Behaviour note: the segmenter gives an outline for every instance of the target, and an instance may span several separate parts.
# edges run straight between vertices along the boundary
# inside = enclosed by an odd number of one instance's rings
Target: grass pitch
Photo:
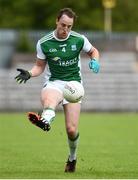
[[[98,114],[94,113],[82,113],[81,115],[79,127],[80,135],[80,139],[78,151],[78,157],[77,170],[75,173],[71,174],[64,173],[64,168],[68,153],[68,149],[64,124],[64,117],[62,113],[57,114],[56,118],[52,125],[52,129],[47,133],[32,125],[27,119],[25,113],[8,113],[1,113],[0,116],[0,178],[5,178],[9,179],[14,178],[31,179],[70,179],[74,178],[79,179],[88,178],[86,179],[103,178],[116,178],[120,179],[123,178],[127,179],[138,178],[138,114],[129,113],[123,114],[112,113],[110,114],[102,113]]]

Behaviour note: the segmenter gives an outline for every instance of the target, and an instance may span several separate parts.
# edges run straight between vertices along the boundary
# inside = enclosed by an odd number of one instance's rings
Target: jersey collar
[[[56,37],[55,32],[57,30],[53,31],[53,37],[58,41],[64,41],[68,39],[70,35],[71,32],[69,32],[68,36],[64,39],[60,39]]]

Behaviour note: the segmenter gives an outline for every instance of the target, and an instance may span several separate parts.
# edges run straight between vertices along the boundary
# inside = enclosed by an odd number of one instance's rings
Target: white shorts
[[[68,81],[57,80],[53,81],[48,81],[45,83],[44,84],[43,90],[44,89],[51,88],[49,89],[53,88],[51,89],[56,89],[58,91],[62,94],[63,94],[63,90],[65,85],[67,82]],[[62,102],[63,105],[66,104],[70,103],[64,98]],[[77,102],[80,103],[81,103],[81,101]]]

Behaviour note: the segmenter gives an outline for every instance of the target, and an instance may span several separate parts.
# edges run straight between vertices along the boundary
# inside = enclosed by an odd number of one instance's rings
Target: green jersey
[[[85,36],[80,34],[73,31],[71,31],[66,39],[58,39],[55,35],[54,31],[53,31],[39,40],[37,44],[37,57],[47,62],[47,66],[46,77],[51,81],[57,80],[70,81],[72,80],[81,81],[81,74],[80,69],[81,71],[80,54],[81,50],[83,50],[87,52],[93,47],[86,37]]]

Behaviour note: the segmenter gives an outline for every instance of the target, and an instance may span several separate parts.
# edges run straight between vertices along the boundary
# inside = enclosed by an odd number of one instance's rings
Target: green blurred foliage
[[[104,31],[104,9],[102,5],[102,0],[0,0],[0,28],[4,28],[25,29],[51,29],[55,28],[55,19],[58,12],[60,8],[68,7],[72,8],[77,13],[78,17],[77,23],[75,25],[75,29],[84,29],[96,31]],[[116,7],[112,9],[113,31],[138,31],[138,15],[137,11],[138,7],[138,0],[116,0]]]

